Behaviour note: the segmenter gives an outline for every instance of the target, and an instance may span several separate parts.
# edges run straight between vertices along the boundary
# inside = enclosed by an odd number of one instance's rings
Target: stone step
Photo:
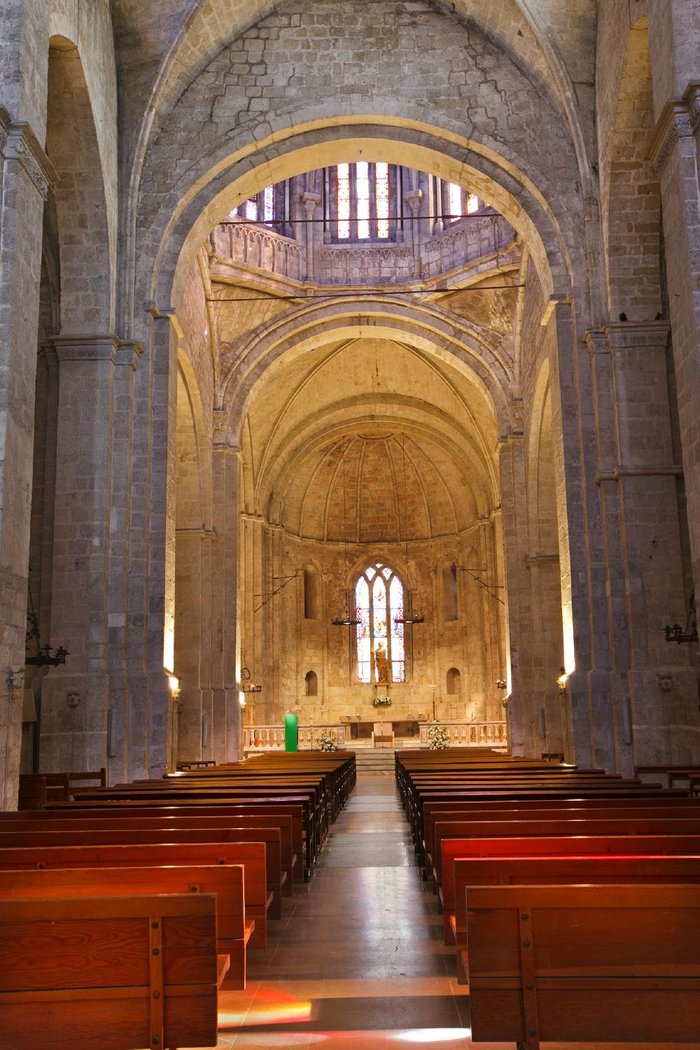
[[[372,750],[356,751],[356,765],[358,772],[366,771],[369,772],[393,772],[395,768],[395,760],[394,751],[389,749],[376,749]]]

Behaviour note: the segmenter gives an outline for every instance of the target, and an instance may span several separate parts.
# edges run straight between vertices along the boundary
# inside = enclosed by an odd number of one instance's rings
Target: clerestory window
[[[389,567],[379,562],[364,570],[356,582],[355,593],[356,617],[358,621],[356,639],[357,675],[361,682],[388,685],[393,682],[404,682],[406,678],[405,626],[402,621],[405,606],[403,585],[397,574]]]
[[[324,228],[331,241],[340,243],[362,241],[395,241],[400,195],[400,171],[393,165],[383,162],[358,162],[340,164],[324,169]]]

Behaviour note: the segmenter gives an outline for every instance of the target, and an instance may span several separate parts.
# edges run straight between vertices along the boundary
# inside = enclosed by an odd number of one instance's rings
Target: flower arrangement
[[[448,732],[446,728],[436,723],[430,726],[427,732],[427,735],[430,742],[430,749],[437,750],[447,749],[449,747]]]
[[[385,695],[378,695],[373,699],[372,703],[375,708],[383,707],[387,707],[391,706],[391,700],[389,696]]]
[[[319,744],[319,750],[326,752],[333,752],[338,750],[338,746],[336,742],[329,733],[325,733],[320,739]]]

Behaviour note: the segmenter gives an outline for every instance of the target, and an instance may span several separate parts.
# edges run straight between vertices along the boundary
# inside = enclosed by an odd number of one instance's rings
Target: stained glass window
[[[350,235],[350,167],[348,164],[339,164],[337,167],[337,233],[338,239],[348,239]]]
[[[460,186],[455,184],[449,183],[448,189],[449,213],[447,217],[450,222],[455,221],[461,217],[462,213],[462,190]]]
[[[404,624],[398,621],[404,616],[404,589],[400,579],[389,566],[378,563],[367,568],[357,581],[355,592],[357,627],[357,671],[359,680],[363,682],[388,685],[392,682],[402,682],[406,680],[406,664]]]
[[[370,238],[370,196],[369,163],[360,161],[356,166],[356,187],[357,209],[357,239],[366,240]]]
[[[389,167],[387,163],[377,163],[375,167],[375,188],[377,221],[376,236],[380,239],[389,239],[389,203],[390,199],[389,184]]]

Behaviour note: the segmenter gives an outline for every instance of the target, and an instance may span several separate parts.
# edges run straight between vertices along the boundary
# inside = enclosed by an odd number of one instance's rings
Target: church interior
[[[309,765],[355,752],[359,792],[348,809],[317,884],[343,869],[386,873],[374,891],[386,904],[415,892],[399,871],[406,858],[393,812],[395,761],[417,778],[409,755],[463,754],[466,761],[546,764],[627,781],[700,776],[700,667],[695,597],[700,566],[700,0],[158,0],[5,0],[0,14],[0,810],[9,815],[21,807],[20,785],[77,771],[101,771],[102,790],[188,771],[282,762],[291,725]],[[454,1030],[444,1046],[471,1046],[455,980],[414,994],[450,1000],[449,1024],[435,1005],[433,1032]],[[396,849],[362,869],[348,860],[357,822],[383,813],[376,826]],[[245,1043],[233,1024],[220,1045],[311,1045],[318,1040],[300,1027]],[[387,1023],[331,1046],[390,1046]],[[539,1037],[520,1034],[517,1046],[533,1050]]]

